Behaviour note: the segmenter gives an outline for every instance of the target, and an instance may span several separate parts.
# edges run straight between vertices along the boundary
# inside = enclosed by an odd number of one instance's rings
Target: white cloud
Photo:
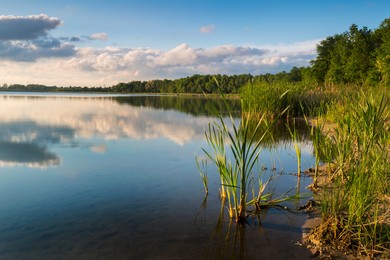
[[[129,48],[109,47],[97,49],[89,47],[77,48],[76,44],[90,40],[109,40],[106,32],[100,32],[87,36],[72,36],[52,37],[49,32],[61,25],[62,21],[55,17],[50,17],[45,14],[26,16],[0,16],[0,78],[4,83],[11,84],[17,83],[24,84],[36,83],[40,84],[64,86],[72,85],[91,86],[108,86],[121,82],[126,82],[134,80],[144,80],[160,78],[177,78],[189,76],[193,74],[234,74],[249,73],[254,74],[278,72],[282,70],[288,70],[294,66],[307,66],[316,53],[315,46],[320,40],[309,41],[286,44],[251,46],[222,45],[209,48],[194,48],[185,43],[179,45],[169,50],[164,50],[149,48]],[[201,33],[210,33],[215,31],[215,26],[211,24],[200,28]]]
[[[90,37],[89,35],[89,39],[93,40],[97,40],[106,41],[108,40],[108,37],[106,33],[104,32],[99,32],[101,33],[96,33],[91,35]]]
[[[179,45],[167,51],[150,48],[127,48],[109,47],[100,49],[92,48],[77,48],[73,54],[60,59],[54,59],[48,54],[37,62],[28,64],[9,61],[0,61],[0,66],[4,69],[0,70],[0,77],[5,84],[19,83],[23,84],[32,83],[38,83],[63,86],[73,85],[100,86],[108,86],[122,82],[126,82],[134,80],[144,80],[160,78],[176,78],[188,76],[195,74],[234,74],[249,73],[253,74],[272,73],[290,69],[294,66],[309,66],[309,61],[315,57],[316,51],[315,47],[319,40],[282,44],[262,46],[245,46],[223,45],[207,48],[194,48],[186,44]]]
[[[209,25],[203,26],[198,30],[202,33],[211,33],[215,32],[215,25],[211,24]]]
[[[31,62],[41,58],[51,57],[55,58],[62,57],[69,57],[75,55],[76,51],[74,45],[69,43],[64,43],[58,42],[54,39],[50,39],[46,41],[0,41],[0,58],[15,61]]]
[[[154,59],[156,64],[159,65],[169,65],[167,66],[176,65],[186,65],[195,63],[198,57],[195,49],[194,49],[190,47],[186,44],[182,44],[166,52],[162,52],[159,56]]]

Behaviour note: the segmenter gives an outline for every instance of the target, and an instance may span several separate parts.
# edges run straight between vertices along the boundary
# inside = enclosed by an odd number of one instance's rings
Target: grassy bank
[[[320,203],[322,212],[322,224],[313,232],[312,239],[321,247],[329,245],[358,254],[370,257],[389,257],[390,243],[390,199],[389,186],[390,174],[389,170],[390,124],[390,92],[388,87],[335,86],[331,87],[309,87],[301,83],[281,83],[273,84],[261,82],[253,82],[242,88],[243,109],[273,118],[277,116],[286,109],[285,117],[291,117],[308,116],[317,118],[319,123],[317,130],[313,129],[313,136],[314,153],[318,162],[320,158],[332,165],[327,172],[329,182],[317,195],[317,199]],[[324,136],[319,136],[319,129],[326,129],[323,124],[330,124],[335,127],[325,131]]]
[[[331,244],[345,250],[351,250],[356,253],[371,257],[383,254],[389,257],[390,243],[390,209],[389,179],[390,175],[389,162],[389,101],[388,92],[383,89],[366,89],[366,91],[348,92],[350,95],[342,95],[329,106],[327,114],[319,115],[326,121],[333,121],[337,126],[320,144],[323,153],[328,161],[333,165],[332,170],[328,172],[332,183],[324,188],[318,197],[321,202],[323,222],[313,235],[314,239],[322,244]]]

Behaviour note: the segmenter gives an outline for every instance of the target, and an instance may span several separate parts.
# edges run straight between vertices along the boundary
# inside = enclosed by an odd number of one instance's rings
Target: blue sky
[[[293,66],[307,66],[315,56],[315,46],[321,39],[348,30],[349,26],[354,23],[361,27],[366,26],[371,29],[377,28],[382,20],[389,18],[390,1],[386,0],[325,1],[313,0],[267,1],[261,0],[255,1],[183,0],[179,1],[167,0],[113,0],[109,1],[71,0],[13,0],[0,2],[0,84],[20,83],[25,84],[38,83],[63,86],[73,85],[100,86],[110,86],[119,82],[160,78],[176,78],[199,74],[273,73],[289,69]]]

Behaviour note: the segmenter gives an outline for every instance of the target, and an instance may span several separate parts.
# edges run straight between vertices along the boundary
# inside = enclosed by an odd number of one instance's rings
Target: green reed
[[[361,93],[354,99],[346,98],[342,114],[338,114],[335,118],[338,125],[333,135],[330,147],[324,141],[323,146],[329,151],[336,168],[334,172],[334,187],[326,190],[322,197],[322,206],[324,221],[328,226],[328,239],[338,241],[346,247],[356,250],[363,251],[368,255],[373,257],[376,252],[389,250],[390,245],[388,219],[385,215],[389,213],[383,203],[383,197],[389,196],[389,136],[389,113],[388,109],[389,103],[385,96],[378,97],[370,96]]]
[[[319,171],[320,156],[321,142],[323,138],[322,135],[323,129],[323,125],[317,122],[316,126],[312,126],[310,130],[311,139],[312,141],[315,159],[315,166],[313,184],[315,189],[317,187],[317,183]]]
[[[276,198],[272,198],[271,194],[265,192],[266,187],[271,179],[265,182],[262,181],[262,171],[259,166],[260,154],[263,147],[269,145],[269,139],[273,139],[269,135],[270,129],[277,119],[272,120],[266,119],[264,114],[260,117],[258,113],[253,113],[250,111],[241,114],[240,120],[234,118],[227,103],[225,103],[228,113],[224,118],[221,113],[217,113],[218,119],[208,124],[205,135],[209,149],[202,149],[207,157],[217,169],[220,177],[220,196],[222,201],[226,201],[226,203],[230,217],[236,219],[236,222],[244,222],[246,218],[253,210],[248,210],[249,205],[257,211],[264,207],[272,206],[292,198],[286,195]],[[202,167],[197,162],[199,170]],[[287,110],[286,109],[280,113],[282,114]],[[223,94],[222,101],[225,101]]]
[[[265,132],[258,139],[258,132],[260,128],[260,124],[264,122],[262,117],[252,131],[250,131],[251,127],[249,117],[243,116],[238,124],[234,120],[233,116],[229,114],[231,129],[220,115],[219,120],[219,124],[215,122],[210,123],[206,132],[206,139],[211,150],[210,152],[203,149],[208,158],[216,165],[221,178],[221,191],[222,197],[227,197],[230,217],[235,217],[237,222],[241,222],[245,219],[248,191],[248,185],[252,171],[259,158],[261,147],[261,143],[265,135]],[[228,156],[225,147],[227,143],[230,153]],[[228,158],[229,155],[233,157],[233,161]]]
[[[241,88],[241,92],[240,94],[244,102],[243,110],[246,111],[250,110],[262,114],[266,114],[269,118],[279,117],[283,114],[286,118],[306,115],[309,116],[315,116],[326,111],[328,104],[332,101],[333,97],[332,93],[324,91],[323,88],[316,88],[306,85],[301,82],[292,83],[286,82],[279,82],[273,83],[261,81],[255,81],[249,83]]]
[[[317,184],[319,172],[319,166],[321,158],[321,157],[324,153],[327,154],[323,143],[326,141],[324,134],[324,123],[320,122],[319,118],[316,118],[316,120],[312,122],[309,122],[309,120],[305,115],[304,117],[306,124],[310,129],[310,138],[312,142],[314,157],[315,157],[315,161],[314,174],[313,183],[312,187],[315,189],[318,187]]]
[[[208,191],[208,183],[207,166],[207,160],[203,160],[203,158],[199,163],[199,159],[196,155],[195,158],[196,163],[201,179],[204,186],[204,190],[207,197]]]
[[[297,172],[298,178],[300,178],[302,170],[301,169],[301,144],[300,146],[301,139],[299,134],[295,126],[295,120],[293,124],[293,130],[288,124],[287,127],[293,142],[293,144],[297,159]]]
[[[322,240],[333,241],[339,246],[343,246],[365,252],[369,256],[373,256],[378,252],[384,253],[385,257],[390,257],[390,232],[389,228],[390,204],[389,186],[390,114],[390,92],[388,87],[368,87],[344,85],[318,88],[308,87],[301,83],[272,83],[259,81],[250,83],[242,88],[241,95],[244,101],[243,111],[254,111],[272,118],[287,107],[285,117],[305,116],[325,118],[325,123],[311,128],[311,134],[314,154],[316,158],[313,185],[317,186],[319,159],[333,163],[328,177],[334,182],[320,192],[321,205],[323,214]],[[327,136],[323,136],[324,125],[329,120],[338,126],[328,131]],[[295,149],[298,156],[300,149]],[[290,135],[294,136],[293,130]]]

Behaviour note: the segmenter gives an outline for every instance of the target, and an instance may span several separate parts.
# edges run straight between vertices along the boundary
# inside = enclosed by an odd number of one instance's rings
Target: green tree
[[[302,81],[302,68],[293,67],[290,71],[289,76],[289,81],[294,82],[298,82]]]
[[[317,52],[317,56],[316,59],[311,61],[312,67],[312,74],[318,83],[325,83],[325,78],[331,64],[331,56],[333,51],[334,51],[336,43],[336,40],[334,36],[332,36],[328,37],[319,43],[316,47]]]
[[[376,40],[377,45],[375,66],[379,74],[380,82],[388,86],[390,85],[390,18],[383,20],[378,29],[374,32],[374,36]]]
[[[347,35],[349,41],[350,53],[348,53],[348,58],[344,68],[345,76],[345,81],[352,83],[363,84],[365,81],[370,70],[374,65],[374,46],[372,38],[372,32],[365,27],[358,29],[357,25],[352,25]]]

